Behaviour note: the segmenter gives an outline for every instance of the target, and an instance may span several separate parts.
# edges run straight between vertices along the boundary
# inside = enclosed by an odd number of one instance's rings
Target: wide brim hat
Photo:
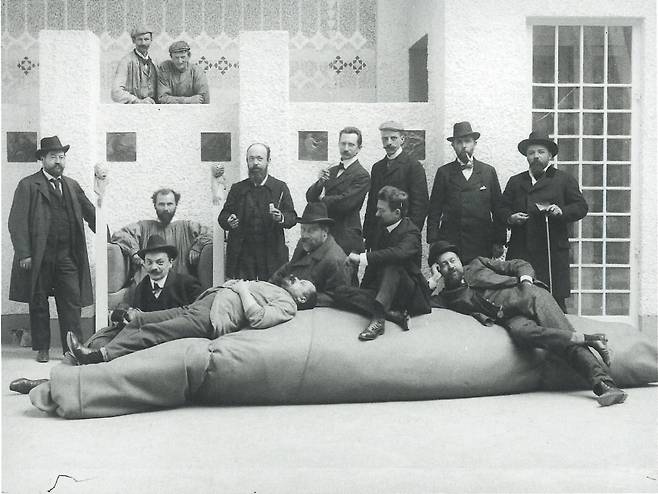
[[[531,145],[535,144],[539,144],[544,146],[548,149],[552,156],[556,156],[559,149],[557,143],[549,137],[547,133],[542,132],[538,131],[534,131],[530,133],[528,138],[523,140],[519,143],[517,147],[519,151],[522,155],[527,156],[527,148]]]
[[[307,204],[301,217],[297,217],[297,222],[301,224],[323,224],[332,225],[336,222],[330,217],[329,219],[326,204],[323,202],[312,202]]]
[[[146,247],[138,251],[137,254],[140,258],[144,259],[146,254],[150,252],[165,252],[173,259],[178,258],[178,251],[176,247],[172,245],[166,243],[162,237],[158,235],[153,235],[148,239]]]
[[[453,134],[451,137],[447,137],[447,140],[450,142],[454,141],[455,139],[464,137],[471,136],[476,140],[480,138],[480,133],[472,130],[471,124],[467,121],[463,121],[454,124],[453,129]]]
[[[36,150],[35,155],[37,160],[41,159],[41,157],[50,151],[54,151],[61,150],[65,153],[70,149],[70,145],[62,145],[57,135],[51,137],[45,137],[41,139],[40,144],[40,148]]]
[[[446,252],[453,252],[459,257],[459,250],[456,245],[446,241],[441,240],[432,244],[429,249],[428,258],[428,265],[431,266],[435,263],[442,254]]]

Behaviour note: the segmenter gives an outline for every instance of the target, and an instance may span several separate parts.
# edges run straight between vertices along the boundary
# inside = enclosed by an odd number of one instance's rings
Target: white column
[[[65,174],[78,181],[91,201],[96,202],[93,187],[94,165],[100,154],[97,148],[97,108],[99,101],[100,71],[100,59],[99,40],[93,33],[84,31],[62,31],[42,30],[39,35],[39,80],[40,102],[40,137],[58,135],[62,143],[71,145],[68,153]],[[97,326],[107,320],[107,269],[101,270],[94,255],[102,256],[105,262],[100,264],[106,266],[106,227],[102,220],[102,215],[97,215],[97,243],[88,231],[87,240],[92,275],[96,273]],[[87,308],[83,310],[83,317],[90,317],[94,311]],[[103,300],[106,306],[98,307]]]

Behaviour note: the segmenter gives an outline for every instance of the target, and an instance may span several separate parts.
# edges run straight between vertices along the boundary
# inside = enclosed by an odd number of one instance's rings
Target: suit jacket
[[[414,289],[409,298],[410,304],[407,308],[411,315],[429,312],[429,288],[426,280],[420,270],[422,253],[421,232],[410,219],[405,217],[390,234],[384,226],[380,226],[374,237],[371,251],[366,254],[367,264],[361,286],[363,288],[377,290],[382,269],[388,265],[398,265],[402,266],[414,284]]]
[[[502,197],[500,185],[495,168],[488,164],[473,159],[473,172],[468,181],[463,175],[460,162],[456,160],[439,168],[436,174],[431,195],[427,224],[427,242],[431,244],[439,240],[449,241],[459,248],[462,261],[467,264],[477,256],[491,257],[494,243],[504,245],[507,239],[507,230],[502,211]]]
[[[392,161],[389,168],[387,156],[374,164],[371,171],[371,184],[367,204],[364,222],[364,233],[367,249],[371,246],[373,236],[378,227],[379,222],[376,213],[377,195],[381,188],[386,185],[394,186],[406,192],[409,196],[409,206],[406,216],[422,231],[427,213],[429,200],[427,183],[425,171],[422,164],[408,155],[404,150],[400,155]]]
[[[51,222],[50,193],[51,185],[41,170],[22,179],[19,183],[15,192],[8,220],[8,226],[14,250],[14,256],[11,275],[9,299],[20,302],[30,302],[46,251],[46,243]],[[93,294],[85,236],[84,221],[88,224],[91,230],[95,232],[95,208],[75,179],[63,176],[61,182],[71,200],[72,219],[76,226],[72,243],[72,255],[79,271],[79,282],[82,306],[90,306],[93,302]],[[32,257],[31,271],[20,269],[19,260]]]
[[[335,220],[335,225],[330,230],[335,240],[347,255],[352,252],[360,253],[364,251],[360,213],[361,208],[370,187],[370,176],[358,160],[353,163],[337,178],[338,165],[329,168],[330,179],[323,185],[319,180],[311,185],[307,191],[306,198],[308,202],[322,201],[326,204],[329,217]],[[325,192],[324,198],[320,199],[323,188]]]
[[[284,219],[282,224],[275,223],[268,215],[265,228],[266,259],[268,270],[272,273],[288,261],[288,249],[285,243],[284,229],[292,228],[296,223],[297,215],[290,192],[286,183],[269,175],[264,186],[269,190],[271,202],[277,205],[281,197],[280,209]],[[226,272],[228,278],[237,277],[239,257],[246,237],[242,227],[246,214],[246,195],[252,185],[250,179],[248,178],[232,185],[223,208],[218,217],[218,221],[221,227],[228,232],[228,238],[226,256]],[[234,213],[242,223],[235,229],[231,229],[228,223],[228,217]]]
[[[531,263],[537,273],[537,278],[547,284],[549,283],[548,262],[545,215],[538,210],[536,204],[546,202],[556,204],[562,209],[563,216],[549,218],[550,246],[553,280],[552,294],[557,298],[565,298],[570,295],[569,244],[568,224],[582,219],[588,213],[588,206],[575,179],[566,173],[551,166],[533,187],[528,170],[510,178],[504,191],[502,213],[507,220],[515,212],[525,212],[531,216],[524,225],[510,226],[511,236],[508,244],[507,259],[523,259]]]
[[[201,285],[197,279],[191,276],[184,274],[174,272],[172,269],[168,274],[165,284],[157,300],[152,291],[152,284],[149,276],[144,277],[135,290],[131,306],[144,312],[149,312],[184,306],[192,303],[203,290]]]
[[[347,256],[330,234],[326,241],[314,251],[307,253],[299,241],[290,261],[277,270],[270,279],[270,283],[280,285],[283,278],[292,274],[301,279],[309,280],[315,285],[318,297],[317,306],[330,306],[332,301],[332,295],[336,288],[343,285],[349,285],[349,273],[345,262]]]

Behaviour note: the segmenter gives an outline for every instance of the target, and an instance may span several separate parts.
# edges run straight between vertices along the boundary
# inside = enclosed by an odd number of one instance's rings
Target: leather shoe
[[[45,363],[49,361],[49,350],[45,349],[47,350],[38,350],[37,352],[36,361],[41,363]]]
[[[41,384],[48,381],[48,379],[44,379],[32,380],[25,378],[21,378],[11,382],[9,386],[10,391],[18,392],[22,394],[28,394],[32,389]]]
[[[373,340],[379,336],[384,333],[385,327],[385,319],[381,318],[376,318],[371,321],[365,330],[360,333],[358,338],[362,341],[368,341]]]
[[[586,345],[595,350],[601,357],[606,366],[611,366],[611,356],[609,350],[607,346],[608,341],[605,335],[600,333],[598,333],[589,335],[589,334],[584,335],[584,340]]]
[[[628,397],[627,393],[613,385],[615,384],[602,382],[595,387],[594,392],[598,395],[597,400],[600,406],[608,406],[623,403]]]
[[[401,327],[403,331],[409,331],[408,323],[409,319],[409,315],[407,311],[390,310],[386,312],[386,319],[393,322],[397,324]]]
[[[102,353],[98,350],[93,350],[81,344],[74,333],[69,331],[67,334],[67,345],[70,351],[78,362],[82,365],[99,363],[104,361]]]

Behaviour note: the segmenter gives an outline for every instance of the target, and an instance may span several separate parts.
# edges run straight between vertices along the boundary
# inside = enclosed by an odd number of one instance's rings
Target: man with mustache
[[[152,41],[152,29],[138,25],[131,32],[131,37],[135,46],[131,52],[121,59],[117,67],[111,93],[114,102],[127,104],[155,104],[157,100],[158,76],[157,65],[152,59],[148,52]]]
[[[405,192],[408,196],[408,209],[407,216],[421,232],[422,231],[428,209],[429,198],[425,171],[422,164],[407,154],[402,148],[405,138],[403,125],[394,121],[388,121],[380,124],[381,141],[386,154],[384,158],[373,165],[371,172],[371,180],[364,221],[364,233],[366,249],[372,248],[373,241],[379,230],[379,220],[377,213],[378,193],[385,186],[392,186]]]
[[[228,232],[225,269],[227,277],[251,280],[268,280],[276,270],[288,261],[288,249],[285,243],[284,229],[290,229],[296,224],[297,216],[289,189],[286,183],[277,179],[267,172],[271,159],[271,152],[268,145],[261,143],[253,143],[247,148],[246,155],[248,178],[232,185],[223,208],[218,217],[218,221],[221,227]]]
[[[569,245],[568,225],[585,217],[588,211],[588,206],[579,188],[578,182],[569,174],[552,166],[550,160],[558,154],[558,146],[547,134],[540,132],[532,132],[527,139],[522,140],[518,145],[518,151],[527,158],[529,169],[510,178],[503,194],[502,214],[511,230],[507,254],[507,259],[524,259],[532,265],[537,274],[537,278],[549,286],[550,282],[548,255],[550,255],[552,268],[552,285],[550,289],[559,306],[566,312],[566,299],[570,296]],[[550,241],[550,252],[547,249],[546,217],[548,217]]]
[[[190,47],[186,41],[176,41],[169,46],[170,60],[164,60],[158,70],[158,102],[164,104],[210,104],[209,86],[204,69],[199,65],[190,61],[191,55]]]
[[[481,133],[473,131],[469,122],[459,122],[454,124],[452,136],[447,138],[451,144],[456,155],[456,160],[439,168],[436,173],[431,195],[427,224],[427,243],[431,244],[439,240],[446,240],[456,245],[460,250],[462,258],[466,264],[478,256],[498,258],[503,254],[503,247],[507,239],[506,219],[501,217],[501,207],[502,197],[500,185],[495,168],[474,158],[475,148]]]
[[[431,246],[427,261],[434,275],[429,281],[430,287],[435,288],[439,277],[444,278],[445,286],[437,297],[433,297],[433,305],[450,309],[464,314],[471,315],[487,326],[497,323],[508,329],[511,339],[519,345],[545,349],[563,359],[577,372],[590,383],[600,405],[607,406],[625,402],[627,394],[618,388],[611,377],[591,352],[590,348],[598,353],[607,367],[611,364],[605,334],[586,334],[576,331],[548,291],[538,285],[533,268],[528,262],[518,259],[507,261],[478,257],[465,267],[460,260],[457,247],[445,241],[439,241]]]
[[[33,350],[37,351],[37,362],[48,362],[50,343],[50,318],[48,298],[52,293],[56,301],[62,347],[66,349],[66,334],[69,330],[81,337],[81,307],[93,304],[93,295],[83,220],[95,232],[95,209],[76,180],[63,176],[69,145],[63,146],[57,136],[41,138],[40,148],[36,152],[36,159],[42,162],[42,169],[20,181],[16,189],[8,219],[8,227],[14,249],[14,257],[11,274],[9,300],[29,303],[30,324]]]
[[[128,225],[115,232],[112,236],[111,241],[119,246],[124,255],[132,261],[136,273],[135,277],[138,282],[144,275],[143,265],[144,261],[137,253],[146,247],[150,238],[155,235],[160,236],[166,243],[175,247],[180,255],[174,262],[172,269],[177,273],[189,275],[193,275],[199,260],[200,253],[204,246],[212,242],[212,233],[209,228],[197,222],[189,220],[182,220],[172,221],[181,197],[179,193],[169,188],[163,188],[154,192],[151,197],[158,220],[142,220]]]

